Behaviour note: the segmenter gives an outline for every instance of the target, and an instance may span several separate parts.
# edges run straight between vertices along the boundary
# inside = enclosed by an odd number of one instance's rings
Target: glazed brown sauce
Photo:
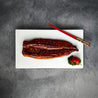
[[[66,41],[59,40],[45,39],[33,39],[35,40],[28,41],[24,41],[23,44],[23,51],[22,52],[24,56],[35,58],[45,59],[58,57],[66,55],[64,56],[66,56],[75,51],[77,51],[79,50],[75,47],[77,46],[74,46],[70,43]]]

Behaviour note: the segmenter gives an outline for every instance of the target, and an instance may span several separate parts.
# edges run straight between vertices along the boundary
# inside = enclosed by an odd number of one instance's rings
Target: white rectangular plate
[[[15,34],[16,40],[15,38],[16,42],[15,40],[16,50],[15,49],[16,57],[16,65],[15,63],[16,68],[76,68],[74,69],[79,68],[77,69],[83,68],[83,45],[82,43],[77,41],[78,40],[75,40],[72,38],[56,30],[29,30],[17,29],[16,32],[16,36]],[[74,52],[67,56],[57,58],[46,60],[39,59],[35,59],[27,57],[24,57],[22,54],[22,49],[23,41],[26,40],[33,39],[36,38],[43,38],[58,39],[65,40],[70,42],[78,48],[79,50],[78,52]],[[72,55],[77,56],[81,59],[81,65],[73,66],[68,64],[68,57]],[[83,39],[83,30],[82,30],[78,29],[80,30],[64,30],[74,35]]]

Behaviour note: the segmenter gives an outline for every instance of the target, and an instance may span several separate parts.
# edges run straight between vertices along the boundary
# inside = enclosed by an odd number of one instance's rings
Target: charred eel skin
[[[25,57],[29,57],[39,59],[50,59],[58,57],[66,56],[70,54],[75,51],[78,51],[77,47],[73,45],[69,42],[63,40],[51,39],[46,39],[36,38],[38,39],[34,39],[29,41],[24,41],[23,44],[23,48],[22,53]]]

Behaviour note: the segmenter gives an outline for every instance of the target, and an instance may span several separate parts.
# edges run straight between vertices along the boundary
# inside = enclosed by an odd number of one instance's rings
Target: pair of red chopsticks
[[[83,44],[88,46],[89,47],[90,47],[90,43],[86,41],[85,41],[82,39],[71,34],[58,28],[53,25],[48,23],[49,26],[65,34],[73,38],[74,39],[79,41],[83,43]]]

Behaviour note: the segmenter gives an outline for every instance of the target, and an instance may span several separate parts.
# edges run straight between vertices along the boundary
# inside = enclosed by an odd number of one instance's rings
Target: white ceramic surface
[[[77,41],[78,40],[75,40],[60,32],[56,30],[34,30],[18,29],[14,32],[16,33],[15,38],[16,36],[15,41],[16,48],[15,51],[16,56],[15,60],[16,58],[15,64],[16,68],[73,68],[71,69],[76,68],[74,69],[78,68],[77,69],[83,68],[83,45],[82,43]],[[34,38],[43,38],[58,39],[65,40],[70,42],[74,45],[76,45],[79,50],[78,52],[74,52],[69,55],[69,56],[65,56],[63,57],[57,58],[46,60],[39,59],[35,59],[27,57],[24,57],[22,54],[22,49],[23,41],[25,40],[29,40]],[[72,55],[73,55],[77,56],[81,58],[81,65],[73,66],[69,65],[68,62],[68,57],[70,56]],[[77,30],[64,30],[70,33],[83,39],[83,30],[81,29]]]

